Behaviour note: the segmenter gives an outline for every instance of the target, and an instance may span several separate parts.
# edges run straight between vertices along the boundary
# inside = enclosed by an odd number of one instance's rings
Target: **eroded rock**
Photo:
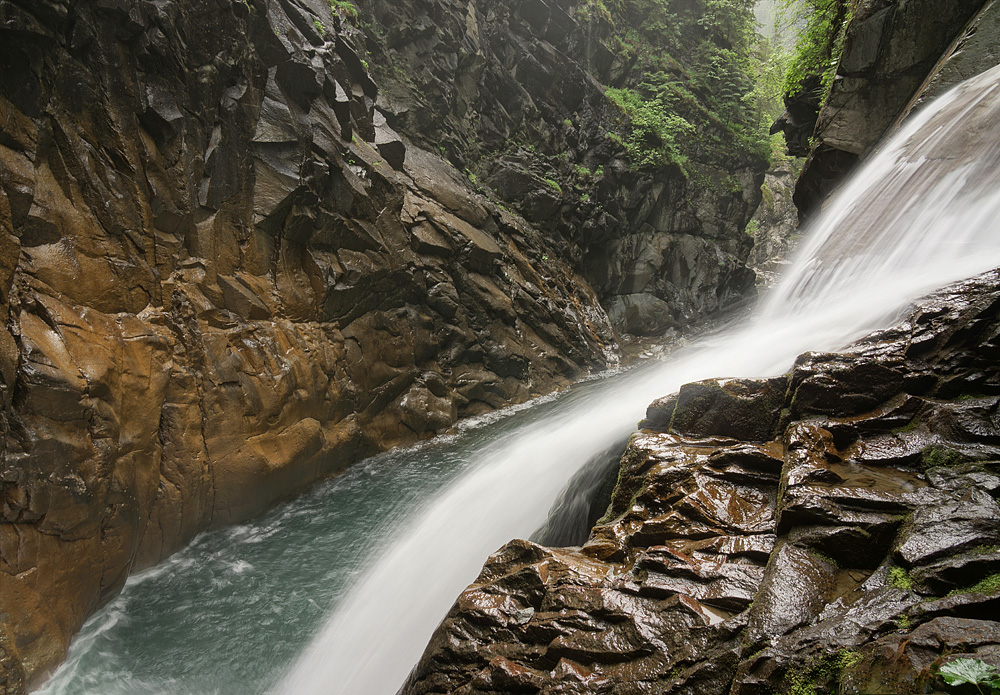
[[[1000,557],[997,553],[1000,432],[993,375],[999,365],[992,339],[1000,325],[1000,273],[994,271],[921,300],[897,325],[870,335],[841,353],[801,356],[788,376],[769,380],[707,380],[653,403],[624,453],[610,507],[581,548],[548,549],[516,540],[497,553],[439,628],[403,692],[484,694],[504,692],[740,694],[823,692],[897,694],[939,691],[936,668],[959,655],[997,662]],[[471,596],[479,608],[504,606],[502,623],[487,623],[467,611]]]
[[[569,258],[532,226],[485,199],[449,162],[410,143],[382,117],[359,31],[325,1],[40,3],[4,0],[0,2],[0,122],[0,397],[3,455],[0,465],[0,660],[4,692],[18,693],[55,665],[86,616],[118,591],[130,571],[156,563],[209,525],[242,521],[364,455],[446,430],[458,419],[549,391],[615,359],[617,338],[594,293],[574,271]]]

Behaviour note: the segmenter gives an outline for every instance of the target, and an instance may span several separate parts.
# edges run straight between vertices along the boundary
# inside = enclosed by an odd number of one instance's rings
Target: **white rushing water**
[[[704,341],[658,366],[638,370],[606,390],[596,390],[554,418],[525,425],[475,454],[483,461],[425,505],[373,561],[275,691],[281,695],[394,695],[455,598],[476,576],[487,555],[512,538],[526,537],[539,527],[567,480],[596,453],[632,430],[650,400],[673,392],[683,383],[709,377],[760,376],[785,372],[801,351],[837,349],[889,319],[910,299],[954,281],[1000,265],[1000,68],[995,68],[941,97],[914,118],[844,187],[811,229],[787,276],[746,324]]]

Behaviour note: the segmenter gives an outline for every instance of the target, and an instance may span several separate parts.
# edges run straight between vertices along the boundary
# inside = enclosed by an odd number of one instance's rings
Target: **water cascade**
[[[907,300],[954,280],[1000,265],[1000,71],[1000,67],[973,79],[937,100],[916,116],[845,186],[814,226],[786,278],[745,324],[705,338],[662,364],[646,365],[527,412],[543,413],[533,418],[510,418],[502,435],[471,442],[463,451],[463,473],[421,504],[414,502],[379,538],[383,552],[372,557],[350,579],[352,588],[335,602],[333,612],[287,674],[271,674],[273,695],[392,695],[401,686],[436,626],[461,590],[474,579],[486,556],[511,538],[530,536],[545,524],[548,513],[567,483],[594,456],[629,434],[652,399],[674,391],[683,383],[708,377],[769,375],[786,371],[796,355],[807,350],[834,350],[869,331],[898,311]],[[174,679],[161,690],[146,688],[140,692],[227,693],[248,692],[245,688],[190,686]],[[99,692],[74,689],[71,676],[57,677],[45,693]],[[73,653],[65,669],[75,669]],[[269,687],[264,676],[258,687]]]
[[[711,377],[767,375],[784,371],[803,350],[833,350],[865,333],[911,298],[953,280],[1000,265],[1000,67],[953,89],[911,121],[844,189],[815,226],[789,274],[749,324],[700,343],[665,364],[638,371],[609,393],[597,394],[553,421],[538,422],[511,433],[503,445],[481,453],[484,463],[428,504],[424,512],[368,570],[276,691],[282,695],[391,695],[399,688],[436,626],[463,587],[473,580],[486,555],[513,537],[526,537],[542,524],[562,486],[589,457],[632,429],[646,404],[690,381]]]

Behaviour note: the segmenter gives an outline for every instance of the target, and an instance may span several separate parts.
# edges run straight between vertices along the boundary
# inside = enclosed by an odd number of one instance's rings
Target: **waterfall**
[[[553,418],[520,427],[500,443],[475,453],[482,462],[424,506],[372,563],[274,692],[281,695],[391,695],[396,692],[455,598],[476,576],[487,555],[512,538],[529,536],[546,522],[547,512],[568,480],[595,454],[629,433],[651,399],[674,392],[682,383],[709,377],[762,376],[785,372],[799,353],[808,350],[836,350],[892,317],[908,300],[956,280],[1000,265],[1000,66],[966,82],[926,107],[883,147],[833,199],[811,229],[787,276],[744,325],[704,340],[665,363],[641,369],[566,406]]]

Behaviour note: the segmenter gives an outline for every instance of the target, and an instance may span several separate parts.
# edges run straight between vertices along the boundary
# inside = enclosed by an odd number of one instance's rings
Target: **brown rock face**
[[[1000,272],[992,272],[924,299],[895,327],[870,335],[841,354],[803,354],[787,376],[768,380],[711,380],[683,387],[678,395],[655,401],[621,459],[619,480],[607,513],[581,548],[551,549],[516,540],[495,553],[440,626],[403,692],[478,695],[518,692],[712,695],[820,692],[898,694],[938,691],[937,666],[960,655],[1000,664],[1000,553],[1000,467],[998,339],[1000,332]]]
[[[60,660],[68,640],[92,610],[115,594],[131,570],[158,562],[208,525],[244,519],[367,453],[433,434],[468,416],[557,387],[589,369],[605,367],[616,340],[593,292],[534,228],[469,190],[466,180],[441,158],[406,143],[374,108],[377,89],[355,47],[360,35],[324,0],[109,1],[1,0],[0,5],[0,290],[0,443],[0,692],[17,693]]]

